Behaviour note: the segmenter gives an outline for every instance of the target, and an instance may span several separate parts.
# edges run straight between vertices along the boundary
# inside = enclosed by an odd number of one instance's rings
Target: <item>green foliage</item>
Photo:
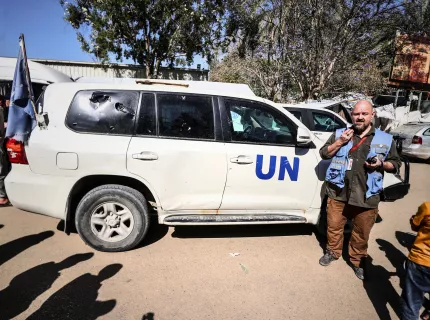
[[[176,64],[191,64],[195,55],[200,54],[207,59],[211,67],[211,81],[238,82],[249,84],[257,94],[279,102],[298,92],[301,100],[316,98],[327,92],[356,90],[368,93],[376,92],[383,87],[387,70],[394,53],[393,41],[397,31],[415,35],[428,35],[430,31],[430,11],[429,0],[209,0],[71,0],[60,0],[65,12],[65,20],[75,28],[83,50],[94,55],[100,62],[109,62],[109,56],[114,55],[116,60],[130,59],[146,67],[146,77],[156,76],[161,63]],[[228,47],[228,52],[222,61],[213,61],[214,53],[221,51],[225,53]]]
[[[268,62],[275,61],[283,65],[284,70],[288,73],[288,77],[300,91],[301,99],[316,98],[328,88],[334,75],[345,74],[370,61],[377,59],[383,66],[391,59],[386,54],[387,50],[392,49],[392,44],[396,31],[393,17],[398,17],[403,9],[401,1],[393,0],[244,0],[230,20],[234,36],[239,54],[243,57],[251,57],[257,59],[264,59]]]
[[[156,75],[161,62],[175,63],[179,60],[188,64],[192,63],[194,55],[200,54],[210,61],[215,48],[222,47],[224,43],[225,7],[226,3],[221,0],[80,0],[60,1],[60,2],[65,11],[65,20],[71,24],[77,31],[77,36],[83,50],[94,55],[101,62],[109,62],[109,54],[113,54],[117,60],[131,59],[137,63],[146,66],[147,78]],[[89,36],[85,36],[85,30],[89,30]]]
[[[399,15],[397,19],[398,30],[409,35],[428,36],[430,35],[430,5],[429,0],[404,0],[404,10],[403,14]]]

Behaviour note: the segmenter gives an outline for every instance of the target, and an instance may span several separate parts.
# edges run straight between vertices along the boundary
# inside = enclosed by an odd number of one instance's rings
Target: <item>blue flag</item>
[[[31,81],[29,71],[27,74],[27,64],[25,51],[25,46],[21,37],[20,40],[20,48],[14,75],[10,100],[11,104],[9,108],[9,112],[7,121],[8,123],[6,133],[6,137],[15,139],[15,140],[24,142],[29,136],[31,132],[37,124],[34,110],[32,102],[32,92]]]

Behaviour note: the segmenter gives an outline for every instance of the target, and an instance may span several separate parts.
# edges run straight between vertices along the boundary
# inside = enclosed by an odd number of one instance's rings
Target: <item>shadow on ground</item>
[[[57,225],[56,229],[59,231],[64,231],[65,229],[65,222],[64,220],[60,220],[58,224]],[[76,232],[76,230],[72,230],[74,231],[75,234]]]
[[[396,270],[395,274],[399,277],[400,281],[400,286],[402,290],[403,287],[403,282],[405,274],[404,264],[406,260],[406,256],[398,249],[392,244],[389,242],[385,240],[381,239],[376,239],[377,244],[378,243],[380,251],[384,251],[387,258]]]
[[[395,234],[396,238],[401,245],[406,248],[407,248],[409,252],[415,240],[415,235],[411,233],[407,233],[399,231],[396,231]]]
[[[79,263],[89,259],[93,256],[93,253],[86,253],[73,255],[58,263],[52,262],[44,263],[30,269],[18,275],[10,282],[9,286],[0,292],[0,304],[2,307],[1,315],[7,319],[11,319],[28,309],[28,308],[35,299],[46,291],[50,289],[52,285],[61,275],[61,271],[74,266]]]
[[[373,264],[373,259],[369,256],[366,262],[366,281],[363,283],[367,293],[380,319],[391,319],[388,308],[389,304],[399,318],[401,315],[401,298],[390,281],[391,277],[398,277],[400,281],[400,288],[403,289],[405,272],[404,265],[407,257],[391,243],[383,239],[376,239],[379,249],[384,252],[386,257],[395,269],[395,272],[390,272],[382,266]],[[395,234],[400,244],[408,248],[413,240],[413,235],[398,231]]]
[[[149,228],[148,232],[142,242],[138,245],[136,249],[145,247],[157,242],[164,238],[164,236],[168,233],[169,229],[169,226],[165,225],[159,224],[156,217],[152,217],[151,219]]]
[[[401,312],[401,298],[390,281],[391,276],[397,276],[397,272],[390,272],[382,266],[373,264],[373,260],[371,256],[368,256],[365,267],[365,272],[366,278],[363,282],[363,286],[378,315],[379,319],[384,320],[390,320],[391,316],[388,308],[388,304],[394,311],[399,319],[400,318]]]
[[[281,224],[279,225],[236,225],[202,226],[176,226],[174,232],[172,233],[172,237],[179,238],[230,238],[253,237],[270,237],[285,236],[308,235],[312,234],[314,227],[310,225],[302,224]]]
[[[55,232],[51,231],[45,231],[38,234],[29,235],[11,241],[0,246],[0,265],[1,265],[27,249],[53,236]]]
[[[151,312],[147,313],[143,315],[141,320],[154,320],[154,316],[155,314]]]
[[[98,291],[102,285],[102,282],[116,275],[122,268],[122,264],[111,264],[102,269],[97,275],[87,273],[70,282],[63,287],[46,300],[39,309],[27,318],[32,320],[45,319],[79,319],[94,320],[111,312],[114,308],[116,304],[116,300],[101,301],[97,301]]]
[[[384,251],[387,258],[396,270],[395,272],[390,272],[382,266],[374,264],[372,256],[368,256],[365,262],[365,279],[363,282],[363,286],[378,315],[379,319],[386,320],[392,319],[388,307],[389,305],[400,319],[401,313],[401,298],[390,281],[391,277],[399,277],[400,281],[400,287],[403,288],[404,270],[404,262],[406,258],[404,254],[388,241],[381,239],[377,239],[376,241],[381,251]],[[342,257],[350,266],[348,248],[350,238],[350,234],[345,234],[344,239]],[[395,236],[404,247],[406,243],[410,243],[409,235],[398,231]],[[326,238],[316,233],[316,237],[321,247],[323,252],[326,246]]]
[[[2,224],[0,224],[0,229],[4,227],[4,225]]]

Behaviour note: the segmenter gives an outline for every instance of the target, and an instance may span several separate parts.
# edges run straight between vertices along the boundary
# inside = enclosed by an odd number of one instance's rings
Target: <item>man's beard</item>
[[[357,122],[356,125],[356,129],[357,133],[361,133],[365,131],[370,125],[371,124],[367,125],[363,122]],[[357,125],[361,125],[360,127]]]

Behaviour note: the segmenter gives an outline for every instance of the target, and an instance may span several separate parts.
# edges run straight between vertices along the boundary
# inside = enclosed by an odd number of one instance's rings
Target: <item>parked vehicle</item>
[[[44,86],[52,83],[63,82],[73,82],[73,79],[66,75],[54,69],[39,63],[28,60],[28,66],[31,76],[33,90],[36,100],[42,92]],[[17,58],[12,58],[0,57],[0,94],[9,97],[16,66]]]
[[[410,158],[415,159],[421,159],[430,162],[430,123],[411,122],[398,127],[391,132],[394,136],[398,136],[404,139],[402,150],[402,154]]]
[[[332,105],[313,103],[307,104],[299,104],[295,105],[279,104],[291,113],[298,119],[322,141],[326,142],[337,129],[348,127],[348,122],[337,113],[329,109]]]
[[[278,105],[298,111],[303,109],[330,110],[338,115],[343,121],[348,123],[352,123],[352,120],[349,109],[346,107],[347,103],[343,101],[324,100],[316,102],[316,101],[306,103],[292,104],[279,103]]]
[[[144,84],[62,83],[49,85],[39,100],[39,104],[49,121],[46,129],[35,128],[26,145],[10,139],[7,143],[7,151],[13,167],[5,182],[9,199],[15,207],[65,220],[67,233],[73,224],[83,240],[94,249],[105,251],[121,251],[133,248],[144,238],[149,226],[149,214],[157,214],[159,224],[174,225],[265,224],[298,223],[319,224],[322,198],[320,194],[325,172],[318,150],[323,144],[293,115],[275,103],[255,96],[239,96],[233,90],[220,93],[215,84],[207,83],[204,87],[163,80],[150,80]]]

